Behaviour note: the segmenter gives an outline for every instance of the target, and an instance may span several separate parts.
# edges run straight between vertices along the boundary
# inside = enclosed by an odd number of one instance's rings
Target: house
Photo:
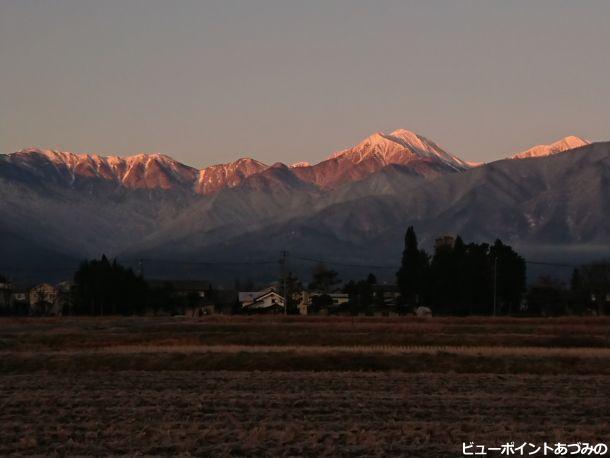
[[[29,311],[29,315],[44,316],[56,316],[62,314],[62,308],[58,299],[59,293],[58,289],[54,286],[48,283],[41,283],[30,289],[28,293]]]
[[[332,300],[334,306],[340,306],[349,302],[349,294],[345,293],[330,293],[329,295]]]
[[[376,284],[372,286],[373,294],[377,300],[377,304],[382,304],[386,306],[393,306],[397,305],[400,294],[400,290],[397,285],[389,284]]]
[[[73,312],[73,304],[74,306],[73,295],[74,287],[75,283],[71,280],[67,280],[59,283],[54,286],[57,290],[57,295],[56,300],[58,309],[61,310],[61,314],[69,314]]]
[[[27,289],[16,288],[12,291],[11,298],[11,314],[20,315],[28,315],[29,311],[29,306],[28,299],[29,295]]]
[[[0,309],[8,309],[11,305],[11,298],[13,287],[11,283],[7,281],[0,280]]]
[[[301,294],[300,300],[297,306],[298,313],[301,315],[308,315],[309,310],[311,305],[311,299],[308,291],[303,291]]]
[[[283,313],[285,310],[285,303],[284,298],[273,289],[266,289],[266,290],[255,292],[239,292],[238,296],[238,300],[241,305],[241,310],[246,313]]]
[[[0,315],[15,315],[58,316],[70,312],[70,306],[72,302],[72,288],[73,282],[69,281],[59,283],[55,286],[48,283],[41,283],[32,287],[26,287],[22,285],[15,285],[0,277]]]

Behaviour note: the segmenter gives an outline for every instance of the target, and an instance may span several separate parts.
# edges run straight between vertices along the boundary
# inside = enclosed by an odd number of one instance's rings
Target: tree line
[[[492,245],[485,243],[465,243],[459,235],[455,238],[439,239],[432,256],[418,246],[417,236],[412,226],[406,230],[405,242],[400,269],[397,273],[397,280],[403,302],[415,306],[427,306],[442,314],[471,315],[508,314],[515,313],[519,308],[526,289],[526,267],[525,260],[509,246],[497,239]]]
[[[74,275],[73,302],[73,310],[75,314],[100,315],[120,314],[125,315],[143,313],[150,295],[150,288],[146,281],[132,270],[121,265],[116,260],[110,261],[104,254],[100,260],[87,260],[82,262],[78,270]]]
[[[587,314],[594,313],[599,315],[610,314],[610,263],[601,261],[592,263],[573,270],[570,282],[566,283],[548,276],[542,276],[528,288],[526,297],[529,311],[534,314],[548,316],[555,316],[571,314]]]
[[[419,247],[414,227],[407,228],[400,269],[397,273],[397,282],[401,292],[401,301],[412,306],[428,306],[437,313],[459,315],[521,314],[536,315],[555,315],[591,313],[604,314],[609,312],[607,298],[610,288],[610,264],[602,261],[574,269],[570,286],[550,277],[540,277],[527,287],[526,274],[526,261],[510,246],[498,239],[493,244],[481,243],[464,243],[460,236],[446,240],[441,238],[436,244],[434,254],[430,255]]]
[[[574,269],[570,283],[566,284],[550,277],[542,277],[526,285],[526,260],[510,246],[497,239],[494,243],[465,243],[460,236],[439,238],[431,255],[419,246],[414,228],[411,225],[406,231],[400,267],[396,273],[396,285],[400,293],[394,302],[397,311],[407,313],[424,306],[441,315],[554,315],[594,313],[601,314],[609,313],[607,296],[610,292],[610,264],[602,262],[594,263]],[[69,313],[89,315],[140,314],[148,310],[175,313],[200,301],[196,294],[176,294],[170,282],[152,285],[140,275],[103,255],[100,259],[84,260],[73,277],[74,285],[71,292]],[[388,305],[375,275],[371,272],[365,279],[343,282],[336,271],[318,263],[312,270],[312,280],[306,285],[311,294],[311,309],[313,313],[333,306],[332,293],[342,292],[350,298],[336,310],[347,313],[358,314]],[[298,313],[298,305],[304,285],[291,271],[278,280],[278,292],[287,297],[287,313]],[[6,289],[0,292],[0,303],[8,303],[10,294]],[[217,296],[211,286],[206,296],[212,300]],[[8,280],[0,275],[0,284],[8,284]],[[231,311],[240,312],[236,303]]]

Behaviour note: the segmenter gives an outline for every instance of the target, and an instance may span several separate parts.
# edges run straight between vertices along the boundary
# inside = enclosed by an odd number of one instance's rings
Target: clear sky
[[[335,151],[352,145],[374,132],[406,128],[427,136],[450,152],[468,160],[487,161],[571,134],[597,141],[610,139],[610,1],[542,0],[533,1],[277,0],[0,0],[0,152],[6,153],[31,146],[105,154],[133,154],[139,152],[162,152],[197,167],[250,155],[265,162],[318,161]]]

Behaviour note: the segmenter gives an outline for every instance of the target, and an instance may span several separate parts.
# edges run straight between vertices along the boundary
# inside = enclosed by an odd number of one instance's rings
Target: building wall
[[[58,292],[56,288],[49,284],[43,283],[32,288],[29,293],[30,314],[35,315],[61,315],[61,307],[58,300]]]

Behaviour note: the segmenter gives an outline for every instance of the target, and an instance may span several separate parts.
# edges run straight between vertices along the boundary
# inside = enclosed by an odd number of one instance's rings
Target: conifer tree
[[[416,235],[413,226],[409,226],[405,235],[405,245],[402,257],[401,266],[397,274],[397,281],[403,300],[409,304],[421,304],[424,291],[428,268],[428,256],[424,251],[419,249]]]

